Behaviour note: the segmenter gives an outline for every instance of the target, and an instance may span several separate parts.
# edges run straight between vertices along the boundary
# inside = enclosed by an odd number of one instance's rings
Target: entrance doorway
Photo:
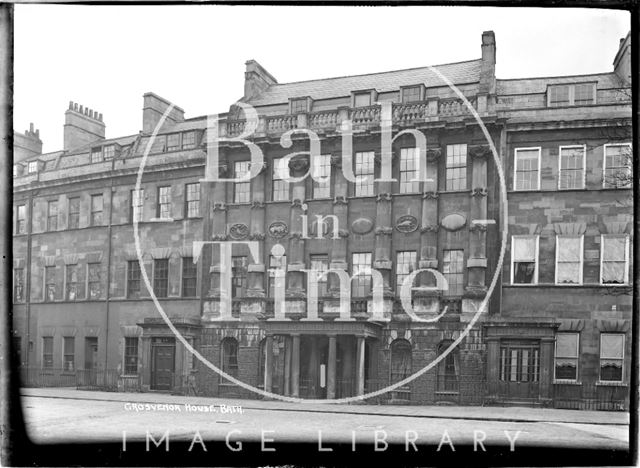
[[[175,365],[175,338],[160,337],[152,339],[151,376],[151,389],[156,390],[172,390],[173,384]]]
[[[500,348],[500,362],[499,385],[500,395],[505,398],[518,400],[525,399],[539,399],[540,353],[540,342],[537,340],[502,340]]]
[[[85,371],[83,376],[86,381],[86,385],[97,385],[98,351],[98,337],[85,337],[85,358],[84,367]]]

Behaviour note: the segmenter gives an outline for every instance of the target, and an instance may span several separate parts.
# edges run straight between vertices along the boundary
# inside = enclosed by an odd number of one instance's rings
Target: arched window
[[[224,338],[221,343],[221,356],[222,370],[226,373],[234,377],[237,377],[238,371],[238,343],[236,339],[232,338]]]
[[[459,392],[458,377],[459,373],[458,354],[457,348],[451,351],[443,360],[438,363],[438,371],[437,388],[439,392]],[[451,340],[443,340],[438,346],[438,355],[440,355],[451,346],[452,342]]]
[[[411,345],[407,340],[401,339],[396,339],[391,345],[391,383],[395,383],[405,379],[412,374],[412,352]],[[410,388],[408,385],[399,388],[392,392],[392,399],[410,400]]]

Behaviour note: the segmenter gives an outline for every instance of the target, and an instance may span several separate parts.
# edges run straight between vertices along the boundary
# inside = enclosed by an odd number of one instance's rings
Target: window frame
[[[22,303],[26,302],[25,293],[25,284],[26,280],[24,267],[19,267],[17,268],[13,268],[13,280],[12,289],[13,295],[12,297],[13,303]],[[22,287],[20,297],[18,297],[17,290],[19,285]],[[18,277],[20,277],[22,281],[17,281]],[[21,272],[20,276],[17,272]]]
[[[141,273],[142,267],[137,259],[135,260],[127,260],[126,292],[125,290],[127,300],[128,299],[139,299],[141,294]],[[132,274],[135,270],[130,267],[134,264],[137,265],[137,269],[138,277],[132,279]],[[137,283],[137,288],[133,289],[132,290],[131,286]],[[135,293],[137,295],[132,295]]]
[[[629,234],[600,234],[600,285],[607,286],[612,286],[623,287],[629,285],[629,279],[630,243],[630,238]],[[604,258],[603,254],[604,238],[606,237],[623,237],[625,240],[625,256],[624,279],[624,283],[603,283],[603,263]]]
[[[465,285],[465,277],[466,273],[465,262],[465,248],[446,248],[442,250],[442,274],[447,280],[447,290],[441,292],[444,297],[457,298],[461,297],[464,293]],[[444,269],[445,261],[445,257],[447,252],[461,252],[461,267],[460,271],[452,272],[445,272]],[[461,278],[461,282],[459,283],[460,289],[459,293],[454,294],[450,292],[452,290],[449,286],[451,283],[447,277],[447,275],[456,275]],[[450,260],[449,265],[454,263]],[[450,259],[451,258],[451,254],[449,254]]]
[[[103,158],[103,160],[108,161],[110,161],[114,159],[116,154],[116,148],[115,144],[111,144],[109,145],[105,145],[102,150]]]
[[[373,275],[371,270],[373,269],[373,257],[372,252],[352,252],[350,260],[351,266],[351,296],[354,298],[366,298],[372,294],[373,280]],[[360,274],[355,272],[355,257],[360,255],[368,256],[369,260],[368,265],[358,263],[358,265],[364,265],[369,267],[369,274]],[[366,287],[366,280],[365,283],[365,287],[364,294],[360,295],[358,289],[361,282],[359,278],[361,276],[368,277],[368,287]],[[354,289],[354,282],[356,286]]]
[[[130,224],[133,224],[137,217],[137,223],[143,222],[144,218],[144,205],[145,189],[143,188],[137,189],[139,190],[133,189],[130,190],[130,207],[129,220]],[[136,213],[136,208],[139,210]]]
[[[63,336],[62,357],[62,372],[65,373],[76,372],[75,361],[75,336]],[[72,343],[71,349],[72,353],[69,353],[67,349],[67,343]],[[69,361],[71,364],[70,369],[66,368]],[[71,357],[70,361],[66,360]]]
[[[289,105],[290,103],[289,113],[295,115],[303,113],[309,113],[309,103],[307,97],[298,97],[296,98],[290,98]],[[304,102],[303,110],[297,109],[296,103]]]
[[[556,332],[554,347],[554,360],[553,381],[562,383],[565,382],[570,382],[572,383],[579,382],[580,378],[580,332],[568,331]],[[576,342],[576,353],[575,357],[559,356],[558,353],[558,335],[574,335],[577,337]],[[558,378],[556,374],[557,366],[557,359],[574,359],[575,361],[576,375],[574,379]]]
[[[193,298],[198,297],[198,280],[197,263],[193,263],[193,255],[188,257],[181,257],[181,282],[180,280],[181,289],[180,296],[184,298]],[[194,281],[193,288],[193,295],[187,295],[185,291],[187,289],[185,286],[185,281],[190,281],[192,280]],[[188,268],[193,268],[193,276],[185,276],[185,265],[193,265]]]
[[[220,341],[220,351],[221,367],[222,371],[234,377],[237,377],[239,373],[239,348],[240,346],[238,340],[233,337],[227,336]],[[226,343],[231,343],[233,346],[234,353],[229,353],[225,346]],[[228,382],[221,374],[220,379],[221,384],[234,385],[230,382]],[[235,359],[235,363],[234,365],[229,357],[233,355]]]
[[[16,205],[16,220],[15,235],[21,235],[26,234],[27,228],[27,222],[26,224],[27,218],[27,204]],[[23,213],[23,217],[21,220],[20,212],[20,208],[23,208],[24,212]]]
[[[558,190],[582,190],[586,188],[586,144],[581,145],[560,145],[558,153]],[[582,154],[582,187],[561,187],[562,175],[562,149],[575,149],[577,148],[581,148],[583,153]]]
[[[42,336],[42,369],[54,369],[54,341],[53,343],[54,337],[52,336]],[[50,346],[50,352],[46,352],[48,347],[47,344],[51,345]],[[50,356],[49,361],[45,356]],[[51,365],[47,365],[48,362]]]
[[[58,200],[47,200],[47,219],[46,232],[58,231],[58,217],[59,213],[58,204]],[[53,206],[55,209],[55,214],[51,214]],[[55,226],[52,225],[55,224]]]
[[[90,211],[91,209],[90,224],[92,226],[104,226],[104,200],[103,193],[99,193],[97,194],[92,194],[90,201]],[[101,210],[96,210],[94,206],[94,200],[100,199]],[[100,214],[100,218],[98,221],[95,219],[97,214]]]
[[[68,229],[78,229],[80,226],[80,213],[81,199],[79,195],[74,197],[70,197],[66,200],[68,200]],[[77,202],[77,211],[72,211],[72,201]],[[72,223],[72,219],[74,219],[76,223]]]
[[[189,219],[200,218],[201,216],[200,212],[200,208],[201,190],[199,182],[194,182],[190,183],[186,183],[184,191],[185,195],[185,218]],[[190,207],[193,204],[196,208],[194,209],[195,213],[193,216],[190,212]],[[194,186],[197,186],[197,190],[190,192],[189,189]],[[197,199],[191,199],[189,195],[197,194]]]
[[[364,108],[373,106],[375,100],[373,94],[373,90],[362,90],[360,91],[356,91],[352,92],[352,108]],[[368,104],[363,106],[361,105],[357,105],[356,102],[358,98],[358,96],[364,96],[367,95],[369,99],[369,103]]]
[[[537,147],[528,147],[514,148],[513,181],[513,191],[527,192],[528,191],[541,191],[541,169],[542,149],[541,145]],[[532,151],[537,149],[538,155],[537,184],[537,188],[525,189],[517,189],[517,168],[518,152],[523,151]]]
[[[327,182],[319,182],[312,177],[311,176],[312,186],[312,199],[322,199],[331,198],[332,188],[332,175],[331,154],[320,154],[316,160],[318,164],[314,164],[314,168],[323,168],[322,171],[311,173],[317,177],[328,177]],[[320,190],[325,190],[329,193],[318,195],[316,192]],[[328,174],[324,174],[327,172],[326,168],[328,168]]]
[[[601,332],[599,340],[599,355],[598,376],[598,380],[600,383],[611,384],[620,384],[625,382],[625,365],[624,367],[625,359],[626,335],[627,334],[618,332]],[[602,339],[604,335],[618,335],[622,336],[622,356],[619,358],[607,358],[602,356]],[[602,359],[617,360],[621,361],[621,376],[620,380],[602,380]]]
[[[511,259],[510,266],[510,284],[517,286],[533,286],[538,285],[539,277],[539,243],[540,235],[511,235],[510,255]],[[531,283],[515,283],[514,280],[515,273],[514,266],[514,238],[530,238],[535,237],[535,258],[534,281]]]
[[[196,132],[195,130],[192,130],[188,131],[182,132],[181,142],[181,146],[183,150],[192,149],[196,147],[197,145],[197,137]],[[191,138],[187,139],[186,136],[191,134],[193,142],[188,142]]]
[[[416,103],[424,101],[424,84],[417,84],[413,85],[402,86],[401,88],[400,104],[409,104]],[[416,88],[418,92],[417,95],[417,99],[413,100],[406,100],[405,94],[407,90],[411,90]]]
[[[38,161],[29,161],[27,165],[27,174],[33,174],[38,173]],[[32,169],[33,167],[33,171]]]
[[[79,280],[80,272],[79,265],[75,264],[65,264],[64,279],[64,293],[65,301],[76,301],[80,300],[79,293],[79,285],[82,283]],[[76,281],[74,282],[69,281],[69,275],[75,268]],[[75,298],[71,298],[70,291],[70,286],[72,283],[75,287]]]
[[[597,82],[589,82],[580,82],[562,83],[548,84],[546,91],[546,107],[551,108],[559,108],[573,106],[578,106],[597,105]],[[576,104],[575,101],[575,96],[576,86],[581,85],[592,85],[592,93],[593,99],[590,104],[582,104],[584,103]],[[551,105],[551,89],[555,87],[560,87],[564,86],[568,87],[568,103],[560,105]]]
[[[400,296],[401,289],[405,279],[414,271],[417,269],[418,260],[417,251],[413,250],[397,250],[395,257],[395,287],[396,295]],[[399,272],[399,265],[409,265],[409,272]],[[400,257],[404,258],[408,254],[409,258],[413,257],[412,262],[410,263],[400,262]],[[403,277],[402,285],[399,281],[399,276]]]
[[[579,235],[556,235],[555,248],[555,274],[554,281],[556,285],[560,285],[573,286],[583,285],[584,265],[584,234]],[[560,263],[558,260],[559,246],[559,242],[560,238],[579,238],[580,248],[579,275],[578,282],[574,283],[562,283],[558,282],[558,264]]]
[[[272,185],[271,189],[272,195],[272,201],[277,202],[290,201],[291,195],[290,183],[288,179],[290,178],[290,173],[288,165],[288,161],[285,156],[280,158],[273,158],[272,182],[271,180]],[[280,177],[281,175],[278,170],[278,166],[283,164],[281,161],[287,162],[284,166],[286,167],[287,176],[284,178]],[[276,193],[286,194],[285,198],[276,197]],[[276,182],[283,184],[281,188],[278,184],[278,189],[276,192]],[[281,171],[284,168],[280,168]]]
[[[55,265],[48,265],[44,267],[43,284],[44,282],[43,293],[43,302],[49,303],[56,302],[57,289],[56,272],[57,269]],[[53,298],[49,299],[48,295],[49,285],[53,285]],[[52,272],[50,278],[48,278],[48,272]],[[50,279],[50,281],[47,280]]]
[[[139,336],[133,337],[125,337],[123,353],[123,375],[132,375],[130,376],[138,375],[139,355]],[[132,358],[135,359],[135,371],[132,372],[128,362],[128,358]],[[135,354],[130,352],[135,347]],[[131,343],[135,343],[135,346],[131,345]]]
[[[153,260],[153,291],[156,298],[167,298],[169,294],[169,258],[157,258]],[[164,272],[166,276],[160,277],[158,273]],[[164,267],[166,264],[166,268]]]
[[[447,144],[445,150],[445,161],[444,168],[445,172],[444,177],[444,191],[451,192],[463,192],[469,190],[468,165],[469,160],[468,143],[454,143],[452,144]],[[463,169],[464,179],[464,186],[460,188],[449,187],[450,180],[448,179],[449,170]],[[464,147],[464,165],[449,165],[449,148],[453,152],[453,147]],[[451,184],[452,186],[454,181],[458,181],[461,179],[455,179],[451,178]],[[452,158],[456,157],[452,154]]]
[[[92,148],[90,152],[90,162],[91,164],[95,164],[100,163],[104,161],[104,159],[102,147],[97,147],[99,148]]]
[[[602,189],[612,189],[614,190],[619,189],[628,190],[632,189],[632,184],[627,185],[629,186],[620,187],[616,185],[615,187],[607,186],[606,173],[607,168],[606,164],[607,160],[607,150],[609,147],[624,146],[628,147],[632,156],[632,149],[633,147],[631,142],[625,142],[621,143],[608,143],[603,145],[603,158],[602,181]],[[627,165],[627,170],[630,175],[633,175],[633,169],[631,165]]]
[[[166,143],[165,152],[169,152],[180,151],[182,148],[182,133],[180,132],[173,132],[175,133],[170,133],[166,135]],[[177,138],[177,144],[175,145],[170,145],[170,139],[172,138]]]
[[[231,290],[232,298],[240,297],[241,298],[246,296],[248,285],[248,271],[249,261],[247,255],[233,255],[231,259],[231,265],[232,269],[231,273],[232,279]],[[236,260],[243,259],[243,265],[239,266],[236,265]],[[236,297],[236,288],[238,288],[240,294]],[[240,284],[236,285],[236,280],[240,280]],[[236,272],[241,273],[236,276]]]
[[[172,197],[171,190],[171,185],[163,185],[157,187],[156,212],[156,218],[164,220],[168,220],[172,219],[171,214]],[[162,202],[162,193],[163,189],[167,189],[167,193],[168,201]],[[169,217],[164,217],[162,216],[163,206],[167,206]]]
[[[100,300],[102,290],[102,275],[101,262],[88,262],[86,270],[86,295],[85,299],[92,301]],[[91,281],[91,269],[92,265],[96,266],[98,270],[98,281]],[[92,290],[91,285],[98,284],[98,294],[96,298],[92,297]]]
[[[419,179],[420,173],[420,165],[421,161],[420,150],[418,147],[404,147],[399,149],[398,169],[399,173],[398,182],[399,182],[398,193],[403,194],[411,194],[420,193],[421,189],[421,180]],[[412,170],[403,169],[403,157],[404,155],[407,162],[410,158],[408,156],[409,154],[413,154],[415,166]],[[403,173],[413,177],[403,181]],[[408,190],[402,187],[408,187],[412,188],[417,186],[416,190]],[[414,153],[409,153],[409,150],[413,150]]]
[[[356,179],[353,186],[354,186],[353,197],[372,197],[376,195],[376,185],[375,187],[376,172],[375,151],[371,150],[367,151],[356,151],[353,160],[353,173]],[[371,165],[371,172],[363,173],[365,172],[359,172],[358,168],[364,167],[363,160],[364,162],[364,155],[371,155],[371,163],[366,164],[367,168]],[[359,191],[363,191],[363,187],[371,187],[371,194],[367,189],[367,193],[359,193]],[[358,155],[363,155],[361,157],[360,166],[358,163]],[[359,178],[368,177],[367,181],[359,180]]]
[[[251,178],[243,182],[236,182],[232,184],[233,188],[233,202],[237,204],[247,204],[251,202]],[[241,161],[234,161],[234,177],[237,178],[242,174],[246,173],[250,174],[250,168],[251,164],[250,161],[243,160]],[[240,168],[246,164],[246,171]]]
[[[314,262],[322,264],[325,268],[321,270],[322,272],[329,271],[330,267],[330,260],[328,254],[320,253],[313,253],[309,255],[309,269],[312,270],[314,269]],[[320,298],[327,296],[329,292],[328,273],[323,275],[322,279],[320,279],[318,274],[317,289],[317,297]]]

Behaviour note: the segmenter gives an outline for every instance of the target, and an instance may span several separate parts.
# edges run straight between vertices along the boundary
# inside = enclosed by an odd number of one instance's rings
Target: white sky
[[[151,90],[184,108],[187,117],[227,111],[230,104],[242,96],[245,60],[256,59],[280,82],[286,82],[375,72],[476,59],[481,57],[481,32],[493,29],[497,38],[497,78],[509,78],[610,72],[620,39],[630,30],[630,15],[624,11],[589,9],[434,7],[430,6],[384,7],[219,6],[215,5],[149,6],[15,5],[14,127],[22,133],[32,121],[39,129],[45,152],[62,149],[64,114],[70,99],[103,113],[108,138],[136,134],[142,127],[142,94]]]

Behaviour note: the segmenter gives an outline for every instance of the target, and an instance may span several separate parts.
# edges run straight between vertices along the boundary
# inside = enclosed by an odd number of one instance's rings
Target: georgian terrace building
[[[157,298],[182,335],[211,362],[239,380],[274,393],[307,398],[340,398],[372,392],[404,379],[445,353],[438,364],[410,383],[371,401],[409,402],[414,404],[503,402],[613,408],[627,402],[630,363],[631,205],[627,171],[630,147],[629,37],[622,43],[612,72],[586,76],[501,80],[495,77],[496,47],[493,32],[482,34],[481,59],[435,66],[471,102],[496,148],[506,181],[508,218],[504,220],[498,167],[482,129],[461,98],[430,67],[282,84],[255,61],[247,61],[243,101],[258,112],[257,128],[250,133],[238,104],[219,116],[219,175],[237,178],[251,170],[251,156],[243,138],[258,146],[265,158],[255,177],[243,182],[213,182],[204,177],[207,160],[207,116],[185,119],[182,108],[173,107],[152,141],[150,136],[171,104],[153,93],[144,94],[142,131],[137,135],[106,140],[102,115],[71,102],[65,116],[64,150],[41,155],[39,134],[31,128],[14,148],[14,340],[29,384],[68,384],[250,397],[255,395],[211,371],[191,356],[163,322],[144,284],[134,245],[133,220],[138,220],[145,269]],[[437,291],[432,273],[417,274],[411,300],[416,316],[430,321],[413,321],[400,304],[399,287],[416,268],[441,271],[450,287]],[[209,242],[235,241],[231,251],[232,288],[229,309],[220,284],[225,268],[219,249]],[[342,123],[352,122],[352,172],[361,179],[354,183],[344,175]],[[282,147],[281,135],[295,129],[310,129],[320,137],[320,155],[311,163],[309,135],[295,131],[290,147]],[[309,307],[306,269],[332,271],[319,280],[317,308]],[[381,103],[391,106],[393,141],[388,153],[382,144]],[[352,276],[348,312],[341,308],[337,270]],[[284,276],[284,317],[273,305],[278,275]],[[376,279],[381,281],[384,313],[375,315],[372,302]],[[140,190],[135,190],[136,175],[148,143],[150,147]],[[379,180],[385,157],[391,157],[393,182]],[[427,138],[427,152],[417,151],[416,136],[401,130],[418,131]],[[508,231],[502,270],[497,268],[504,224]],[[326,179],[288,181],[286,175],[299,178],[310,170]],[[421,160],[426,161],[428,179],[415,180]],[[447,354],[448,347],[466,331],[466,337]],[[487,309],[470,325],[485,298]],[[248,247],[249,240],[260,247],[255,257]],[[299,151],[290,162],[282,158]],[[495,289],[488,288],[497,274]]]

